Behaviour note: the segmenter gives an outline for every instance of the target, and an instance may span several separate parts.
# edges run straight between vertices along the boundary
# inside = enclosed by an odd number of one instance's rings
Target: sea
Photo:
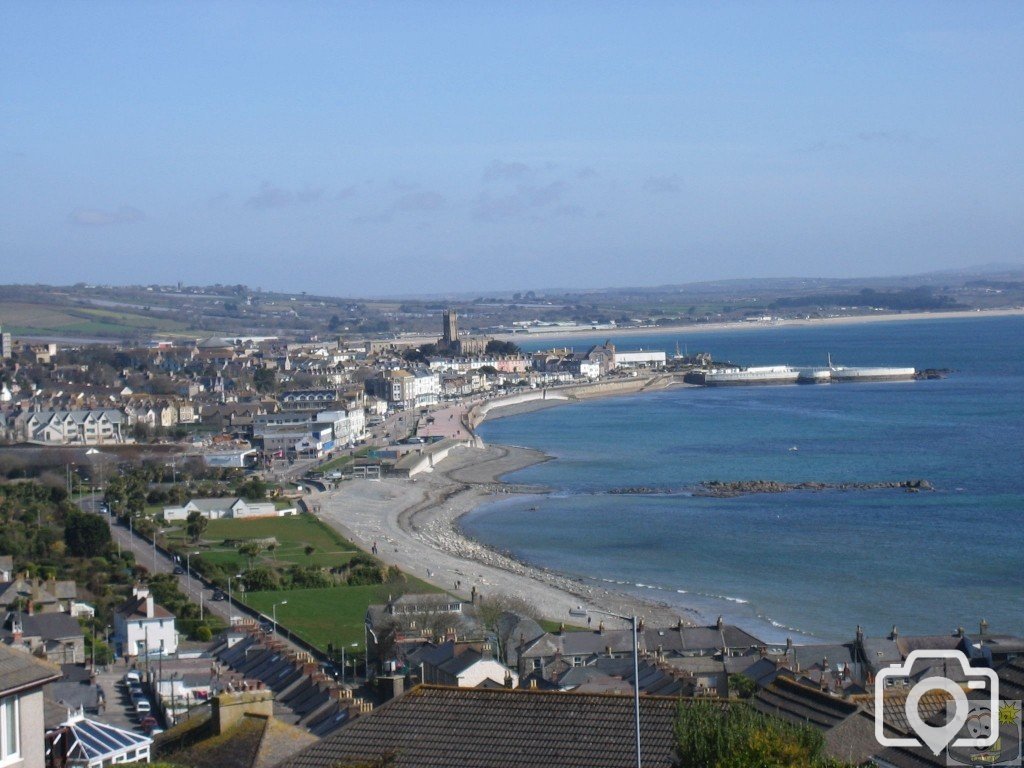
[[[621,349],[709,352],[714,358],[749,365],[825,365],[889,365],[950,370],[942,379],[898,382],[673,389],[590,401],[487,421],[479,429],[486,442],[539,448],[555,459],[507,476],[507,480],[548,486],[550,494],[508,498],[483,506],[460,521],[467,535],[526,561],[652,600],[694,608],[707,623],[720,616],[771,643],[850,640],[858,624],[871,634],[945,634],[961,626],[974,633],[985,619],[989,632],[1024,635],[1024,317],[970,317],[837,325],[781,326],[586,338],[527,340],[524,350],[571,346],[579,351],[610,338]],[[936,490],[913,493],[898,489],[800,491],[721,498],[693,496],[692,486],[705,481],[761,480],[873,483],[926,479]],[[620,495],[611,491],[641,486],[663,493]]]

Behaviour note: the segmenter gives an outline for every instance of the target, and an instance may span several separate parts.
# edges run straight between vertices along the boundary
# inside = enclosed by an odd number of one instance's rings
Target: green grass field
[[[356,546],[346,540],[312,515],[302,514],[283,518],[262,518],[250,520],[211,520],[202,537],[202,543],[197,549],[203,559],[232,568],[248,567],[247,559],[233,550],[232,544],[249,540],[274,538],[278,544],[274,551],[264,551],[257,560],[258,564],[311,565],[333,567],[345,565],[359,551]],[[308,556],[304,550],[311,545],[315,550]],[[181,533],[168,534],[169,538],[181,537]]]
[[[18,334],[51,334],[117,336],[130,335],[137,332],[184,332],[187,328],[186,324],[166,317],[160,313],[129,309],[119,310],[77,306],[62,306],[6,301],[0,303],[0,316],[4,316],[8,329]]]
[[[407,593],[440,592],[437,588],[409,576],[407,584],[386,584],[350,587],[345,586],[316,589],[256,592],[239,596],[243,602],[270,617],[275,604],[287,599],[287,605],[277,605],[277,620],[298,636],[325,651],[328,642],[336,645],[357,642],[362,645],[364,637],[364,619],[368,605],[385,603],[390,596],[395,597]]]

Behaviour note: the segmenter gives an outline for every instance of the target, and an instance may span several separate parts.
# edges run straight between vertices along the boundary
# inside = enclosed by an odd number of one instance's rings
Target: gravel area
[[[382,560],[468,600],[473,588],[482,596],[497,594],[514,596],[531,603],[544,618],[578,624],[583,620],[569,616],[569,610],[581,607],[622,615],[638,614],[651,624],[666,626],[682,619],[689,623],[698,618],[696,612],[651,602],[585,583],[565,574],[529,566],[467,539],[456,527],[458,518],[499,494],[541,494],[545,489],[506,484],[499,480],[505,474],[551,458],[538,451],[510,446],[493,445],[483,448],[457,448],[433,471],[409,479],[353,480],[332,491],[316,495],[321,517],[367,551],[375,544]],[[605,620],[611,625],[626,623]]]

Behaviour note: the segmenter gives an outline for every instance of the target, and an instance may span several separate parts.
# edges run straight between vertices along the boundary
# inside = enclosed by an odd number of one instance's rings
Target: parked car
[[[158,725],[157,719],[151,715],[146,715],[140,722],[140,727],[147,731],[147,732]]]
[[[212,600],[217,601],[222,601],[226,599],[225,593],[219,590],[215,590],[212,596]]]
[[[141,676],[139,672],[135,670],[128,670],[123,677],[123,681],[125,684],[129,684],[133,682],[139,683],[141,680]]]
[[[152,710],[151,704],[145,697],[136,701],[134,705],[135,714],[140,720],[151,714]]]
[[[183,568],[179,565],[180,566],[175,566],[173,569],[173,574],[176,575],[182,575],[185,573],[184,568]]]

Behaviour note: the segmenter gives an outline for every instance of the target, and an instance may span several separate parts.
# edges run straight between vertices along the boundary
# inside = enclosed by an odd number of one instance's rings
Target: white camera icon
[[[998,728],[990,728],[988,734],[978,738],[956,737],[966,723],[970,712],[970,704],[962,686],[945,676],[933,676],[923,679],[912,688],[906,699],[905,714],[912,730],[919,738],[891,738],[884,735],[884,696],[887,678],[910,678],[915,664],[918,660],[952,660],[959,663],[966,677],[966,687],[973,691],[987,689],[989,713],[998,712],[998,677],[992,669],[972,667],[963,652],[958,650],[915,650],[909,654],[902,665],[893,665],[880,671],[875,681],[875,738],[884,747],[918,747],[924,744],[936,755],[948,746],[967,748],[984,748],[992,746],[999,737]],[[952,697],[953,715],[945,725],[933,726],[924,722],[917,708],[922,697],[931,691],[943,691]]]

